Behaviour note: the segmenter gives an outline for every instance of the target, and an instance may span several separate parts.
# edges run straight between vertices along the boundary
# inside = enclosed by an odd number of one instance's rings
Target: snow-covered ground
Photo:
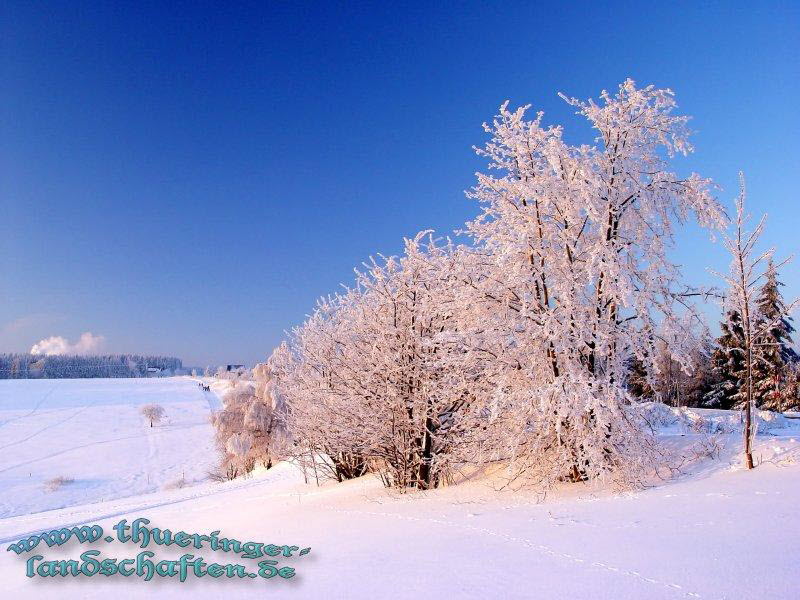
[[[189,483],[205,480],[216,459],[209,416],[211,410],[220,406],[217,394],[201,391],[195,380],[187,377],[132,379],[0,380],[0,518],[157,491],[182,479]],[[149,403],[161,404],[166,411],[165,421],[151,428],[139,411],[140,407]],[[75,480],[53,491],[47,491],[45,483],[56,476]]]
[[[800,597],[797,563],[800,552],[800,420],[785,420],[760,434],[756,446],[757,469],[747,472],[740,467],[741,434],[736,429],[737,416],[723,411],[693,411],[680,418],[663,413],[659,426],[666,444],[690,456],[689,448],[708,447],[707,431],[719,431],[717,456],[689,462],[674,478],[642,491],[620,495],[589,484],[566,485],[542,498],[529,491],[497,491],[496,480],[485,478],[431,492],[400,495],[383,489],[374,476],[340,484],[305,483],[301,472],[285,462],[247,479],[222,484],[207,482],[192,487],[0,519],[0,542],[4,547],[30,534],[76,524],[101,524],[107,533],[121,519],[148,518],[151,526],[206,534],[218,529],[224,537],[313,548],[307,556],[280,558],[280,566],[295,566],[298,575],[291,579],[189,579],[183,583],[159,576],[148,582],[135,577],[26,578],[24,561],[38,552],[48,560],[77,557],[91,547],[101,551],[103,557],[128,558],[140,551],[135,545],[118,543],[66,544],[60,548],[41,547],[24,555],[0,551],[0,575],[5,596],[27,598],[160,597],[215,598],[220,596],[302,598],[587,598],[600,599],[748,598],[769,599]],[[158,559],[174,559],[189,550],[211,562],[244,564],[255,570],[257,561],[218,551],[149,546]]]

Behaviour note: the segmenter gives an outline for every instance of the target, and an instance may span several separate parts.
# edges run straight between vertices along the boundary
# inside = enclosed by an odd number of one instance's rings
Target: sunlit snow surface
[[[210,411],[220,403],[215,393],[203,392],[191,378],[0,380],[0,518],[156,491],[183,478],[189,483],[205,479],[215,459],[212,428],[209,421]],[[166,412],[164,421],[151,428],[138,409],[147,403],[161,404]],[[58,476],[72,478],[73,482],[51,493],[45,489],[45,481]]]
[[[723,411],[693,411],[679,420],[663,414],[659,426],[665,445],[683,451],[706,437],[696,429],[722,430],[720,456],[688,464],[672,479],[634,493],[616,495],[597,486],[567,485],[542,497],[528,491],[496,491],[497,480],[484,478],[432,492],[401,495],[385,491],[374,477],[318,487],[286,462],[248,479],[222,484],[207,482],[185,488],[0,519],[0,541],[3,547],[30,533],[81,523],[100,523],[107,529],[122,518],[147,517],[153,526],[203,533],[221,529],[222,535],[267,543],[311,546],[312,554],[280,563],[296,567],[298,575],[291,580],[193,578],[184,583],[157,578],[147,583],[135,577],[31,579],[25,577],[25,556],[0,551],[0,575],[5,596],[19,598],[152,598],[217,598],[228,595],[243,598],[514,598],[670,599],[691,598],[798,598],[797,558],[800,554],[800,419],[763,425],[756,446],[757,469],[749,472],[740,468],[741,433],[736,428],[737,415]],[[208,451],[185,447],[180,436],[146,432],[135,407],[171,390],[175,395],[174,403],[161,400],[176,427],[194,444],[210,443],[210,431],[200,434],[210,407],[202,405],[203,394],[177,380],[134,380],[108,384],[121,392],[107,413],[88,409],[40,434],[40,445],[24,445],[25,453],[6,448],[3,459],[17,478],[25,467],[12,465],[39,458],[40,468],[56,458],[41,458],[65,448],[70,455],[38,475],[39,480],[61,471],[81,479],[126,480],[128,491],[138,485],[137,473],[163,474],[164,480],[179,474],[180,464]],[[98,548],[105,557],[130,558],[140,550],[130,544],[69,544],[61,549],[36,550],[50,559],[75,558],[88,548]],[[121,437],[134,436],[134,448],[155,446],[153,461],[126,466],[116,442],[90,444],[105,439],[96,429]],[[255,566],[256,561],[221,552],[194,551],[209,561]],[[49,409],[63,408],[62,420],[89,402],[79,403],[80,381],[72,405],[65,399]],[[4,471],[2,500],[22,509],[20,501],[6,498],[9,483],[26,490]],[[150,547],[159,558],[177,558],[186,549]],[[51,421],[40,421],[36,428],[16,429],[15,440],[36,432]],[[84,439],[65,435],[70,425],[82,424]],[[30,382],[37,392],[47,393],[47,382]]]

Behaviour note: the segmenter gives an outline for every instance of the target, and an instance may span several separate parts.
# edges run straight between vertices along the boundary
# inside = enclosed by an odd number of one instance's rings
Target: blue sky
[[[505,99],[546,111],[545,122],[565,124],[568,138],[583,141],[590,133],[555,93],[589,97],[628,78],[674,89],[682,112],[694,116],[696,154],[675,165],[713,178],[723,187],[719,197],[728,204],[736,194],[738,170],[746,171],[751,211],[770,214],[765,239],[782,255],[798,253],[800,149],[799,82],[800,14],[797,3],[721,3],[599,4],[529,3],[399,4],[389,3],[154,3],[5,2],[0,17],[0,351],[26,351],[41,338],[57,334],[73,340],[86,330],[105,337],[107,351],[170,354],[196,365],[260,361],[292,325],[302,321],[318,298],[352,279],[352,269],[371,254],[400,252],[403,237],[429,227],[448,234],[478,211],[463,194],[483,165],[470,148],[486,141],[481,126]],[[691,227],[680,235],[675,257],[692,283],[710,283],[706,268],[726,269],[727,258],[706,236]],[[800,294],[800,267],[796,261],[782,272],[787,297]]]

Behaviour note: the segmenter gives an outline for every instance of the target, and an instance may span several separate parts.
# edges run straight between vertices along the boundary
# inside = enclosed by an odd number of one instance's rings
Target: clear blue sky
[[[108,351],[171,354],[197,365],[258,361],[312,308],[316,298],[351,280],[353,267],[373,253],[398,253],[404,237],[428,227],[447,234],[476,213],[477,207],[462,195],[483,165],[470,148],[486,141],[480,126],[505,99],[546,111],[545,121],[566,124],[568,137],[581,140],[589,133],[555,93],[589,97],[628,78],[674,88],[683,113],[694,115],[696,154],[676,166],[715,178],[727,203],[735,196],[737,170],[746,171],[752,211],[770,213],[766,237],[783,255],[800,251],[800,110],[800,14],[797,3],[702,3],[619,4],[533,3],[398,4],[394,3],[4,2],[0,18],[0,351],[26,351],[43,336],[61,335],[73,340],[86,330],[106,337]],[[726,268],[728,259],[702,235],[690,228],[675,255],[691,282],[710,283],[705,267]],[[783,271],[787,295],[800,294],[800,261]]]

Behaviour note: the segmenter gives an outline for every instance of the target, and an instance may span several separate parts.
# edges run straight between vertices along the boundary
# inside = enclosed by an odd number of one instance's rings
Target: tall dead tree
[[[723,241],[724,246],[732,256],[732,260],[729,275],[716,274],[729,285],[730,293],[728,298],[729,306],[741,314],[744,342],[744,369],[745,375],[743,383],[745,401],[743,406],[744,414],[744,451],[747,468],[753,469],[752,447],[755,430],[753,423],[754,401],[753,366],[757,357],[756,346],[765,329],[773,326],[760,317],[757,305],[758,283],[766,274],[762,266],[764,262],[771,259],[775,250],[771,248],[757,255],[755,247],[764,228],[766,215],[762,216],[757,225],[752,231],[746,231],[746,225],[750,218],[745,212],[744,206],[746,195],[744,177],[740,173],[740,192],[736,201],[736,218],[734,224],[735,231],[732,236],[725,235]],[[789,258],[779,264],[785,264]]]

